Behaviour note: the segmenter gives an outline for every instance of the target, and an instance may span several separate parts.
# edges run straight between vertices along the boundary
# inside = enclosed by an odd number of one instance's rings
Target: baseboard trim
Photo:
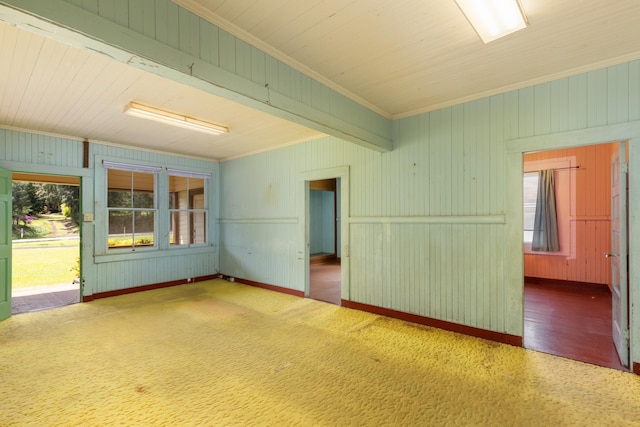
[[[636,362],[633,362],[632,367],[632,372],[637,375],[640,375],[640,363]]]
[[[427,317],[386,308],[346,300],[342,300],[342,306],[348,308],[359,310],[394,318],[414,323],[433,327],[463,334],[489,340],[503,343],[519,347],[523,347],[523,338],[519,336],[482,329]]]
[[[406,321],[460,333],[467,335],[520,347],[523,347],[523,338],[518,336],[473,327],[436,319],[390,309],[346,300],[342,299],[340,304],[344,307],[381,315]],[[230,276],[222,275],[218,276],[223,279],[261,288],[304,298],[304,292],[282,287]]]
[[[580,289],[587,289],[593,291],[598,291],[610,293],[610,287],[606,284],[572,281],[557,279],[542,278],[536,277],[525,276],[524,281],[525,283],[549,286],[561,288]]]
[[[216,274],[197,277],[190,280],[184,279],[177,280],[146,285],[121,289],[111,291],[101,292],[95,294],[82,296],[82,302],[88,302],[99,299],[128,294],[163,288],[192,283],[219,278],[221,275]]]
[[[304,292],[288,288],[267,284],[246,279],[231,276],[223,275],[218,276],[223,279],[240,283],[269,290],[299,297],[304,298]]]

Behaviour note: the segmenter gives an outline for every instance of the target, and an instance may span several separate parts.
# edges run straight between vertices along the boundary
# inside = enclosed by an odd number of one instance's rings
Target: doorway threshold
[[[45,310],[73,304],[80,302],[80,292],[78,284],[69,284],[65,285],[58,285],[42,287],[36,287],[21,289],[14,289],[12,292],[12,314],[17,314]]]

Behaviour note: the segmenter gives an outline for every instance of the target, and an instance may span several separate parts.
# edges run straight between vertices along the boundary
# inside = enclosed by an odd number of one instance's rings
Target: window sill
[[[115,262],[130,261],[155,258],[172,257],[183,255],[190,255],[202,253],[215,252],[214,246],[208,246],[204,245],[202,246],[183,248],[176,248],[174,247],[166,249],[148,248],[141,249],[140,251],[117,251],[116,253],[112,253],[94,256],[94,262],[97,264]]]
[[[531,249],[531,244],[529,243],[524,243],[524,254],[527,255],[553,256],[568,257],[571,255],[568,252],[564,251],[555,252],[533,251]]]

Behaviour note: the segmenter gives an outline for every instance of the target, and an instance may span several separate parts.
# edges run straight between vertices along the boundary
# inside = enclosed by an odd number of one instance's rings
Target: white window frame
[[[200,243],[194,243],[174,244],[167,242],[171,250],[183,249],[187,248],[196,247],[208,246],[210,233],[209,226],[210,222],[209,203],[209,187],[212,177],[211,173],[197,172],[178,169],[167,168],[167,180],[169,188],[172,176],[197,179],[202,179],[204,184],[203,192],[204,200],[204,208],[200,209],[190,208],[168,208],[169,215],[168,216],[169,220],[168,229],[172,230],[171,223],[174,213],[184,213],[188,219],[187,229],[191,229],[192,214],[200,213],[204,213],[204,223],[205,227],[204,234],[204,242]],[[187,195],[190,189],[187,186]],[[172,193],[168,192],[166,197],[167,197]],[[167,236],[171,236],[170,230]]]
[[[161,167],[137,164],[124,163],[106,160],[102,160],[102,165],[105,171],[105,239],[106,251],[111,254],[120,253],[131,253],[143,251],[154,251],[158,249],[158,238],[159,234],[158,225],[158,217],[159,213],[158,200],[159,175],[162,170]],[[129,172],[135,172],[152,174],[154,178],[153,189],[154,195],[153,208],[134,208],[108,207],[109,182],[108,169],[119,170]],[[136,246],[133,241],[131,247],[109,247],[109,213],[113,210],[129,210],[135,213],[137,211],[154,211],[154,218],[153,245],[145,246]],[[135,241],[135,230],[131,235]]]

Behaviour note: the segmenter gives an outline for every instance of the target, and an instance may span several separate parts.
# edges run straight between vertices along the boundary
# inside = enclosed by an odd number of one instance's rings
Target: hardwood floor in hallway
[[[611,296],[606,288],[567,286],[562,285],[525,283],[524,347],[529,349],[615,369],[629,371],[621,365],[612,338]]]
[[[334,259],[318,263],[310,263],[310,291],[309,296],[310,298],[338,305],[341,305],[341,270],[340,259]]]
[[[605,287],[600,288],[588,287],[577,288],[569,286],[525,283],[524,348],[615,369],[628,371],[620,362],[612,340],[611,309],[611,296]],[[340,305],[341,301],[340,274],[340,260],[310,264],[310,298]]]

